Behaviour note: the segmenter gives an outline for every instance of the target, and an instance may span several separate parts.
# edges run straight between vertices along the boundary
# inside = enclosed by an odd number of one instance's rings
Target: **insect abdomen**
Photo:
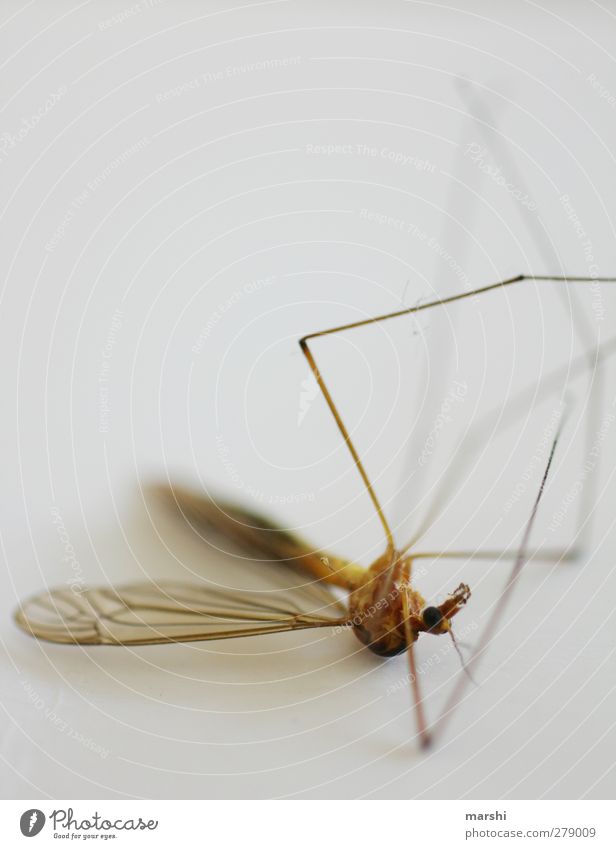
[[[359,640],[371,650],[375,654],[382,657],[391,657],[401,653],[406,649],[406,640],[404,636],[400,634],[398,628],[381,634],[375,637],[372,632],[360,623],[353,626],[354,631]]]

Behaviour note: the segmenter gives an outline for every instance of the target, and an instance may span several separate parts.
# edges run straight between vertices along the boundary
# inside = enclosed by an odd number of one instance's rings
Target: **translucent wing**
[[[180,487],[159,486],[153,490],[154,494],[173,504],[190,523],[215,529],[234,544],[240,546],[248,555],[270,561],[283,561],[299,568],[325,582],[352,589],[363,574],[363,568],[341,558],[320,551],[295,534],[281,528],[268,518],[231,503],[211,499],[201,493]]]
[[[77,593],[65,588],[41,594],[26,601],[16,613],[16,622],[27,632],[39,638],[59,643],[134,645],[221,639],[344,624],[349,618],[345,606],[322,586],[314,584],[280,592],[247,592],[215,588],[208,585],[174,582],[143,582],[117,587],[101,587]]]

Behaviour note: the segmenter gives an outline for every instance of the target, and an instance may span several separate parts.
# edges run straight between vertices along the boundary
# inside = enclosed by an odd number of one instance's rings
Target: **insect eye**
[[[434,628],[440,624],[443,618],[440,610],[436,607],[431,606],[424,609],[422,616],[425,626],[430,630]]]

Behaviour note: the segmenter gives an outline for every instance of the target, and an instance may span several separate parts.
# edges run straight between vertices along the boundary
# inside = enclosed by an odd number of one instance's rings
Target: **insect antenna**
[[[527,522],[517,556],[504,589],[499,598],[486,625],[478,645],[468,662],[466,666],[467,675],[459,679],[433,728],[441,731],[445,723],[451,716],[455,708],[460,702],[472,670],[491,642],[499,620],[502,616],[528,557],[528,544],[540,502],[542,498],[550,469],[563,425],[563,419],[553,441],[542,479],[533,506],[531,513]]]

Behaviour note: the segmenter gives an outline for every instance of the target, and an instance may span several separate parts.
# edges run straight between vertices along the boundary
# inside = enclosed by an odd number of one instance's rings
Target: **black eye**
[[[422,616],[424,623],[429,630],[434,628],[440,624],[443,618],[439,609],[432,606],[424,609]]]

